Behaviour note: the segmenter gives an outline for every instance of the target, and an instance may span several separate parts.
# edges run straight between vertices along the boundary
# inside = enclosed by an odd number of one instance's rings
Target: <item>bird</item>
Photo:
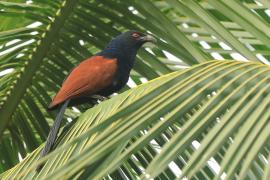
[[[84,103],[90,98],[94,96],[108,97],[110,95],[117,92],[125,86],[128,81],[130,73],[134,63],[137,52],[144,43],[149,42],[155,43],[156,39],[152,35],[133,30],[129,30],[117,36],[110,41],[104,49],[91,57],[83,61],[71,71],[64,81],[59,91],[58,91],[49,105],[48,109],[55,109],[60,108],[60,109],[52,126],[43,149],[41,152],[40,157],[41,158],[51,152],[57,136],[66,108],[70,105],[78,105]]]

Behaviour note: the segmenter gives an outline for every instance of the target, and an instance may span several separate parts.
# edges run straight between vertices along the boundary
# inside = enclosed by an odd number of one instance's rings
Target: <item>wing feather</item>
[[[52,108],[68,99],[85,96],[89,96],[111,85],[114,79],[117,69],[117,60],[115,59],[104,58],[103,56],[94,56],[86,60],[81,63],[75,68],[72,71],[63,83],[61,88],[54,98],[48,108]]]

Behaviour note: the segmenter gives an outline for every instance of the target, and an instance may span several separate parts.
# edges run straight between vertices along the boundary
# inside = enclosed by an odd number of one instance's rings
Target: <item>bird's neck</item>
[[[101,55],[108,58],[115,58],[120,62],[122,63],[118,63],[127,66],[131,68],[133,66],[136,54],[138,49],[133,47],[133,48],[119,44],[120,43],[115,43],[112,41],[104,50],[97,54],[97,55]]]

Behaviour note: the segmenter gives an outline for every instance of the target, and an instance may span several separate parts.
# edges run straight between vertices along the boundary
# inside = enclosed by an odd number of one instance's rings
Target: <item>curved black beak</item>
[[[153,36],[146,34],[148,35],[146,35],[142,37],[141,38],[142,41],[145,42],[149,42],[156,43],[157,42],[156,38],[153,37]]]

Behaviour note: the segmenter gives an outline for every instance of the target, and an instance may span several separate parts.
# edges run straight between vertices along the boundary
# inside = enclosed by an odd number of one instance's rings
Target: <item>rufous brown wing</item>
[[[109,86],[113,83],[115,75],[117,71],[117,59],[112,59],[106,58],[102,56],[94,56],[82,62],[75,68],[72,71],[63,83],[61,88],[55,96],[49,106],[50,109],[60,104],[69,99],[72,99],[78,97],[89,96]]]

